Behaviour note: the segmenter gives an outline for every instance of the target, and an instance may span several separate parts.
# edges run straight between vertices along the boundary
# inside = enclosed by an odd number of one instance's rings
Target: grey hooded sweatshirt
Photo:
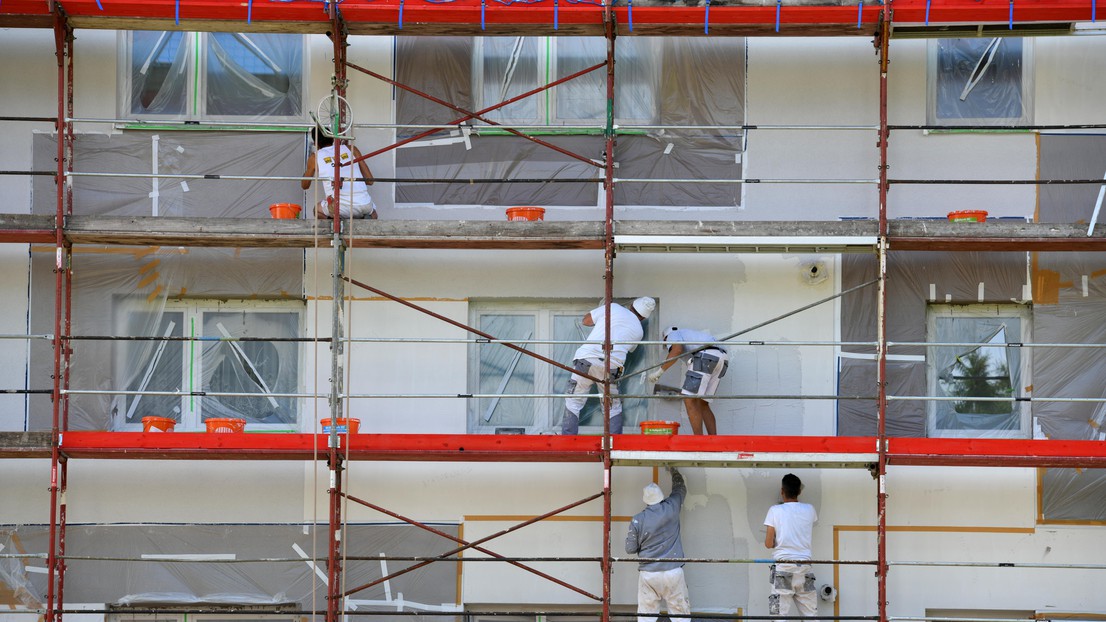
[[[686,495],[686,487],[682,475],[673,469],[672,474],[672,493],[660,502],[646,507],[632,518],[625,544],[625,549],[628,554],[636,553],[642,558],[684,558],[680,534],[680,514],[682,503]],[[682,561],[654,561],[639,563],[639,571],[664,571],[674,569],[685,565]]]

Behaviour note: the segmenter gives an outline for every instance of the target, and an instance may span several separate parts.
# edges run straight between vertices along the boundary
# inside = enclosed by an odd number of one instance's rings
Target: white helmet
[[[640,297],[633,301],[632,306],[633,308],[643,319],[647,319],[655,309],[656,303],[654,299],[649,297]]]

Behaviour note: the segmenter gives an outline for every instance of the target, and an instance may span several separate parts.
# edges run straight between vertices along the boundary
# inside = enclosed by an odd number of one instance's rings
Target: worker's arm
[[[684,352],[684,346],[681,344],[673,344],[668,351],[668,354],[665,361],[660,368],[662,371],[668,369],[678,361]]]
[[[584,316],[582,320],[582,325],[591,327],[595,325],[595,324],[590,312]]]
[[[765,546],[770,549],[776,548],[776,534],[774,526],[767,526],[766,536],[765,541]]]
[[[640,542],[638,524],[636,520],[631,520],[628,531],[627,537],[625,543],[625,549],[626,553],[631,554],[638,553],[640,549]]]
[[[356,146],[351,146],[355,160],[358,160],[358,165],[362,176],[362,180],[368,185],[373,185],[374,181],[374,178],[367,164],[366,160],[361,159],[362,155]]]
[[[314,178],[316,170],[316,155],[313,149],[309,156],[304,174],[303,175],[304,178]],[[301,179],[301,188],[305,190],[309,188],[312,182],[312,179]]]

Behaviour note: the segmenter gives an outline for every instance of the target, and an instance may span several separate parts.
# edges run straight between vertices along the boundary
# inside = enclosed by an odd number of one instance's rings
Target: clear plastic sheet
[[[940,39],[930,40],[929,87],[930,96],[929,123],[959,125],[1025,125],[1032,121],[1032,79],[1029,44],[1021,38],[1007,37],[990,38]]]
[[[614,121],[622,127],[616,140],[615,155],[620,179],[740,179],[743,136],[739,126],[744,122],[744,74],[745,46],[743,38],[712,39],[631,37],[616,46]],[[397,177],[443,179],[581,179],[581,183],[396,184],[397,203],[432,205],[525,205],[600,206],[599,183],[605,140],[600,131],[606,123],[605,73],[601,68],[560,84],[550,93],[540,93],[485,115],[492,122],[548,126],[548,130],[522,129],[560,148],[593,160],[592,164],[522,138],[473,132],[443,131],[397,150]],[[602,62],[606,55],[605,42],[599,38],[559,37],[547,38],[398,38],[397,80],[467,110],[484,109],[543,85],[550,74],[557,80]],[[627,181],[617,186],[615,201],[620,205],[738,207],[741,192],[737,183],[639,183]],[[405,124],[444,124],[463,115],[406,91],[397,93],[397,122]],[[699,129],[675,128],[680,125],[719,126]],[[408,130],[408,137],[422,130]]]
[[[260,120],[267,118],[294,118],[303,116],[303,36],[291,34],[239,33],[201,33],[170,31],[137,31],[121,35],[130,39],[123,49],[129,52],[128,62],[119,64],[125,70],[118,83],[129,86],[129,93],[120,99],[124,119],[135,116],[197,119],[233,117]],[[194,96],[190,90],[201,84],[202,97]]]
[[[70,603],[103,603],[109,605],[290,605],[300,609],[325,609],[327,526],[293,525],[156,525],[69,526],[67,530],[65,599]],[[373,560],[344,560],[343,577],[347,588],[365,584],[418,563],[413,561],[379,560],[380,556],[435,556],[456,548],[455,542],[413,526],[397,524],[346,524],[343,540],[345,557],[366,556]],[[456,610],[458,564],[443,562],[423,566],[348,597],[347,607],[363,610],[442,612]],[[16,597],[15,607],[37,607],[44,601],[47,575],[39,571],[46,559],[0,559],[0,594],[10,590]],[[0,540],[4,553],[46,554],[49,530],[45,525],[0,527]],[[436,529],[458,537],[459,527],[453,524],[434,524]],[[185,561],[156,561],[161,556]],[[288,560],[249,563],[240,560]],[[309,561],[313,558],[322,558],[313,569]]]

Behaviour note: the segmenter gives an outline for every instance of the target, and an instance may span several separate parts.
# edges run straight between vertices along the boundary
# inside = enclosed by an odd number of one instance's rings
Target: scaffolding
[[[51,245],[56,249],[53,332],[28,338],[49,339],[53,353],[51,432],[7,438],[0,458],[50,458],[49,575],[45,620],[55,622],[72,611],[65,609],[66,552],[68,465],[73,459],[324,460],[329,469],[326,610],[298,612],[335,622],[352,613],[342,603],[353,594],[401,573],[345,590],[341,578],[346,557],[340,537],[345,502],[352,502],[455,541],[458,546],[441,555],[391,558],[424,564],[458,560],[469,548],[542,576],[597,602],[603,622],[624,615],[611,611],[611,575],[618,557],[611,553],[612,473],[617,466],[802,467],[866,469],[876,478],[876,548],[874,561],[822,560],[813,563],[874,565],[878,590],[875,616],[833,616],[838,620],[888,619],[887,573],[892,566],[912,563],[888,560],[886,469],[896,465],[1106,468],[1106,445],[1096,441],[898,438],[887,433],[888,403],[913,397],[888,395],[888,349],[933,344],[890,341],[887,332],[888,258],[893,251],[1106,251],[1106,225],[1057,225],[986,223],[967,231],[948,224],[899,221],[888,218],[888,190],[899,184],[973,184],[973,180],[893,179],[888,172],[888,147],[894,130],[945,130],[942,126],[892,125],[888,118],[889,42],[893,36],[953,36],[959,32],[1033,35],[1070,33],[1072,22],[1093,20],[1096,2],[907,2],[848,6],[760,6],[646,7],[606,3],[499,5],[463,0],[448,5],[354,2],[223,3],[219,2],[72,0],[6,0],[0,8],[0,27],[51,28],[57,55],[57,109],[55,117],[7,117],[0,120],[54,123],[57,132],[56,213],[52,216],[4,215],[0,223],[0,242]],[[430,96],[345,60],[349,35],[464,33],[486,35],[542,32],[602,36],[607,42],[607,61],[561,80],[604,69],[606,100],[614,101],[614,51],[617,36],[699,34],[766,36],[874,36],[879,60],[879,125],[835,128],[877,132],[879,178],[841,181],[874,185],[879,193],[876,219],[835,222],[731,223],[615,221],[616,184],[667,180],[619,179],[614,168],[615,119],[610,105],[603,128],[604,156],[599,163],[549,144],[512,126],[506,131],[602,168],[604,222],[512,223],[510,230],[493,223],[332,221],[333,229],[322,234],[311,221],[229,221],[217,219],[87,217],[73,214],[72,178],[91,174],[74,172],[73,28],[239,30],[271,28],[283,32],[327,33],[333,41],[334,98],[346,98],[348,68],[425,97]],[[604,352],[611,350],[610,314],[617,252],[871,252],[878,260],[876,350],[877,378],[875,396],[821,396],[826,399],[875,399],[878,415],[875,437],[717,437],[613,435],[606,415],[602,436],[373,435],[299,434],[260,437],[70,431],[68,396],[95,392],[70,388],[71,343],[96,337],[72,335],[73,246],[87,244],[330,248],[333,256],[331,336],[314,340],[329,344],[332,385],[326,394],[286,394],[292,397],[326,397],[332,421],[344,417],[349,400],[361,397],[344,391],[344,348],[354,342],[342,326],[349,287],[359,288],[443,320],[479,337],[467,343],[498,343],[572,372],[572,368],[519,347],[527,341],[503,340],[346,276],[344,260],[349,248],[602,249],[606,313]],[[468,541],[347,493],[342,479],[347,462],[358,460],[569,462],[600,464],[604,473],[601,491],[487,538]],[[479,546],[488,540],[594,500],[602,500],[602,553],[590,558],[510,558]],[[597,561],[603,576],[598,595],[526,566],[529,561]],[[417,136],[429,135],[488,113],[451,107],[462,117]],[[999,183],[1101,185],[1102,179],[1035,180]],[[824,183],[828,180],[736,179],[732,183]],[[765,560],[687,558],[700,563],[759,563]],[[1041,126],[1015,129],[1092,129],[1103,125]],[[799,129],[803,126],[741,126],[742,130]],[[611,395],[603,392],[603,413],[610,413]],[[1094,568],[1101,565],[1037,565],[1041,567]],[[366,159],[402,145],[402,141],[362,157]],[[1082,344],[1024,344],[1048,347],[1078,347]],[[1030,567],[1034,564],[995,563],[1003,567]],[[377,178],[377,182],[402,182],[410,179]],[[1033,401],[1082,399],[1053,397]]]

